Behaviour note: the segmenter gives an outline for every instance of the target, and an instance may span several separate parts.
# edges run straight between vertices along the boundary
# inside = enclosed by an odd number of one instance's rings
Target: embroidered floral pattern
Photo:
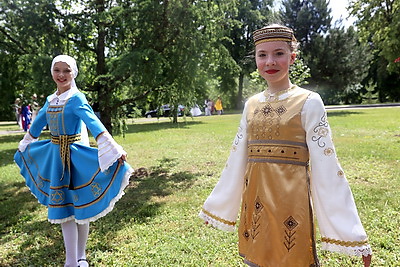
[[[334,152],[335,151],[331,148],[327,148],[324,150],[324,154],[327,156],[331,156]]]
[[[284,222],[285,227],[286,225],[287,231],[285,228],[285,235],[284,240],[285,238],[284,244],[288,252],[297,244],[293,241],[295,241],[295,237],[296,231],[292,231],[298,226],[298,222],[291,216],[289,216]]]
[[[275,112],[280,116],[286,112],[288,110],[282,105],[276,109]]]
[[[271,105],[269,104],[265,106],[264,106],[261,111],[264,116],[273,116],[273,111],[274,111]]]
[[[238,131],[234,140],[234,146],[237,146],[239,144],[240,140],[244,139],[243,138],[243,132],[242,134],[243,129],[239,126]]]
[[[326,111],[321,118],[319,123],[318,124],[313,130],[313,132],[317,135],[312,136],[311,140],[317,143],[320,148],[325,147],[326,143],[322,140],[328,135],[329,132]]]

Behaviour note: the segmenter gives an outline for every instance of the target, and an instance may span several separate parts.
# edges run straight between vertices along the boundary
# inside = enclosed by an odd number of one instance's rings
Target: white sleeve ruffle
[[[120,145],[119,146],[116,142],[108,132],[104,132],[97,137],[98,151],[98,155],[99,165],[102,172],[106,171],[107,169],[123,155],[127,154]]]
[[[302,121],[306,134],[307,144],[310,152],[311,170],[311,194],[316,215],[321,235],[322,249],[333,251],[356,256],[366,256],[372,253],[365,231],[360,220],[352,193],[344,173],[338,161],[332,139],[331,130],[327,120],[326,112],[322,100],[318,94],[313,93],[307,100],[303,108],[302,115]]]
[[[233,231],[238,217],[244,183],[244,177],[247,161],[247,130],[246,107],[245,107],[238,131],[232,145],[232,150],[222,173],[219,181],[205,202],[199,216],[207,223],[221,230],[228,231]]]
[[[19,151],[24,152],[26,148],[29,144],[33,142],[38,141],[38,138],[34,138],[28,131],[24,136],[22,140],[19,142],[18,149]]]

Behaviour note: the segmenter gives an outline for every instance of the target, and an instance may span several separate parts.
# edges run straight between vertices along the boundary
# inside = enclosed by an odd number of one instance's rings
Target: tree
[[[47,54],[56,54],[62,49],[63,43],[54,32],[57,28],[56,19],[54,15],[51,11],[53,7],[52,1],[26,1],[17,5],[15,1],[5,0],[0,2],[0,58],[1,63],[0,86],[3,98],[0,100],[2,119],[8,119],[7,115],[12,113],[11,105],[16,97],[30,98],[33,93],[37,93],[37,95],[48,94],[53,90],[54,84],[51,80],[49,67],[51,58],[42,55]],[[40,15],[44,13],[48,14],[46,18]]]
[[[357,102],[361,102],[360,93],[361,86],[368,73],[369,65],[364,63],[371,61],[369,49],[365,44],[361,44],[357,33],[353,27],[346,29],[341,27],[330,29],[327,35],[316,39],[311,52],[313,59],[310,66],[311,70],[311,77],[310,84],[320,92],[327,104],[332,104],[342,102],[347,104]]]
[[[346,29],[338,23],[332,27],[331,22],[332,18],[330,14],[331,11],[326,0],[284,0],[282,8],[280,12],[285,25],[294,29],[296,37],[300,41],[301,50],[300,55],[309,67],[311,76],[309,80],[309,87],[319,92],[327,104],[347,103],[362,102],[361,91],[367,75],[370,61],[372,59],[368,48],[365,44],[361,44],[358,40],[359,36],[356,30],[352,27]]]
[[[373,50],[374,58],[371,65],[370,77],[377,85],[377,89],[379,92],[379,97],[381,101],[400,101],[400,64],[395,63],[395,59],[400,56],[400,41],[398,37],[400,36],[400,1],[396,0],[387,0],[383,1],[373,0],[351,0],[349,9],[351,14],[357,18],[356,24],[360,32],[360,36],[362,41],[369,44]]]
[[[308,57],[312,48],[313,40],[318,37],[323,35],[330,29],[332,18],[330,14],[331,10],[328,6],[328,0],[283,0],[280,12],[281,17],[285,25],[293,29],[297,39],[301,44],[302,54],[308,63]]]
[[[111,133],[113,126],[119,126],[120,118],[124,116],[123,106],[133,103],[151,101],[155,105],[168,102],[176,107],[178,103],[190,104],[199,95],[209,71],[209,67],[219,48],[215,43],[223,25],[225,13],[220,11],[224,8],[229,9],[230,0],[218,4],[212,1],[187,0],[171,0],[161,1],[151,0],[121,1],[105,0],[81,0],[59,1],[29,0],[21,2],[6,0],[0,4],[0,33],[4,41],[0,43],[0,52],[7,54],[15,54],[18,59],[18,66],[29,69],[29,75],[23,76],[23,70],[17,70],[17,76],[23,77],[24,87],[31,81],[45,78],[46,83],[51,80],[48,74],[48,67],[53,56],[62,53],[69,54],[77,58],[80,70],[77,83],[83,89],[88,92],[93,102],[99,102],[102,122]],[[32,82],[34,90],[38,90],[41,85]],[[38,70],[31,68],[35,64],[39,66]]]
[[[232,88],[238,88],[237,93],[232,95],[236,108],[241,108],[243,100],[243,90],[244,78],[249,76],[254,71],[255,67],[254,59],[251,55],[253,48],[252,32],[257,29],[265,26],[276,18],[272,10],[273,1],[269,0],[241,0],[237,2],[237,11],[231,15],[230,26],[226,32],[226,37],[223,43],[224,47],[228,50],[230,56],[224,55],[225,62],[233,63],[231,68],[225,66],[229,64],[221,64],[219,70],[218,68],[219,77],[221,77],[221,84],[220,84],[222,91],[232,91]]]

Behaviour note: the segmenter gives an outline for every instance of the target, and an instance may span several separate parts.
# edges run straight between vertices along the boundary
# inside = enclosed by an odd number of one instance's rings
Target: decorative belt
[[[59,180],[63,180],[66,166],[67,166],[69,174],[70,172],[70,147],[69,145],[75,142],[77,142],[81,140],[81,134],[78,134],[74,135],[69,135],[51,136],[51,141],[53,144],[60,145],[59,152],[60,150],[60,155],[63,168],[62,176]],[[70,189],[72,186],[72,184],[70,184]]]
[[[307,146],[305,143],[289,141],[285,140],[249,140],[248,143],[248,162],[266,162],[273,163],[290,164],[304,166],[308,165],[309,158],[309,154]]]

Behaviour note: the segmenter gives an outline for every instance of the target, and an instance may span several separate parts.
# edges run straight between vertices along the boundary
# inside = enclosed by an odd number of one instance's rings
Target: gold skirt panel
[[[245,178],[245,187],[242,204],[241,217],[239,228],[239,253],[249,262],[258,266],[274,267],[285,266],[319,266],[315,251],[313,217],[310,203],[308,171],[306,166],[290,164],[277,164],[252,161],[250,157]]]

